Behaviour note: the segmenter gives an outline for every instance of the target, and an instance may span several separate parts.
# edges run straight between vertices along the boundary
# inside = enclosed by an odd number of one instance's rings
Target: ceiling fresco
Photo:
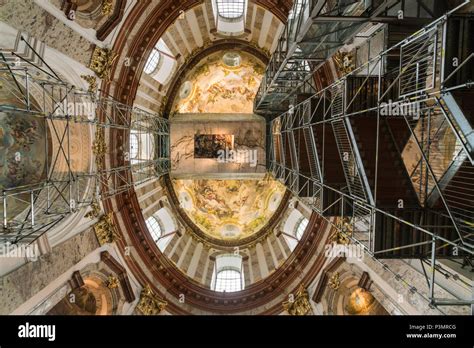
[[[212,238],[235,241],[246,238],[258,232],[266,224],[278,207],[285,193],[285,188],[280,182],[267,177],[261,180],[173,180],[173,185],[179,199],[181,206],[191,219],[198,227]]]
[[[0,112],[0,189],[7,190],[12,193],[7,197],[8,211],[7,215],[9,219],[23,211],[28,205],[30,197],[30,193],[21,193],[27,186],[38,184],[46,177],[46,155],[45,148],[51,148],[51,139],[46,137],[46,134],[44,118],[33,116],[27,113],[6,112]],[[20,108],[24,107],[20,101],[5,88],[0,92],[0,104]],[[36,103],[32,100],[32,109],[38,110]],[[9,79],[5,78],[2,82],[10,83]],[[3,215],[3,204],[0,211]]]
[[[186,76],[180,90],[179,96],[176,101],[173,109],[175,113],[253,113],[253,102],[262,78],[264,71],[264,66],[257,58],[243,52],[219,52],[209,56],[189,72]]]

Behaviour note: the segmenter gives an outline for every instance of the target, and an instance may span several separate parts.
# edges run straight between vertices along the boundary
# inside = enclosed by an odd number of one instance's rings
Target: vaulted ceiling
[[[275,48],[280,34],[284,26],[278,15],[254,2],[249,2],[245,23],[245,31],[242,35],[230,37],[219,33],[216,28],[216,22],[212,8],[211,0],[206,0],[187,11],[170,25],[160,38],[169,49],[177,64],[173,69],[171,78],[164,84],[159,83],[151,75],[142,74],[134,104],[152,112],[158,112],[170,100],[169,95],[174,96],[179,85],[178,81],[180,76],[198,62],[198,58],[219,50],[224,50],[234,47],[239,50],[246,50],[267,59]]]

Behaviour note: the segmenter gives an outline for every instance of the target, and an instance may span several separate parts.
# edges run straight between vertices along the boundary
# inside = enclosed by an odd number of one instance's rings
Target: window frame
[[[163,229],[160,223],[159,219],[152,215],[152,216],[148,217],[145,221],[149,233],[155,242],[155,243],[159,241],[163,235]],[[150,222],[153,221],[154,223]]]
[[[130,135],[130,151],[129,153],[130,159],[137,159],[139,155],[139,144],[140,142],[138,134],[132,133]],[[132,147],[136,144],[136,148]]]
[[[237,21],[242,18],[245,14],[246,5],[248,4],[247,0],[216,0],[217,10],[217,15],[224,20],[229,21]]]
[[[154,47],[148,57],[143,70],[145,74],[150,75],[154,73],[157,69],[161,60],[161,54],[159,50],[155,47]],[[152,64],[152,70],[150,67]]]
[[[298,222],[294,230],[294,237],[299,241],[300,241],[305,232],[307,227],[309,223],[309,219],[303,216]],[[305,225],[304,226],[304,227],[301,226]]]
[[[242,291],[243,290],[242,277],[242,271],[234,267],[224,267],[216,272],[216,276],[214,288],[214,291],[219,292],[224,292],[226,293]],[[231,273],[235,273],[235,277],[220,278],[220,275],[224,273],[227,274]],[[230,285],[230,290],[229,288]]]

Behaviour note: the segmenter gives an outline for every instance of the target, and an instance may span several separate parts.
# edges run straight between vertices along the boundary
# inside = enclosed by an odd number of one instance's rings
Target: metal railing
[[[255,99],[255,111],[262,112],[278,109],[279,105],[290,96],[295,89],[305,90],[307,92],[314,92],[314,88],[310,79],[315,67],[323,62],[353,34],[363,24],[363,20],[355,19],[351,21],[340,21],[328,20],[335,15],[345,16],[350,19],[353,14],[366,10],[364,1],[339,2],[335,1],[296,0],[294,3],[287,23],[278,42],[277,47],[270,60]]]
[[[445,28],[449,15],[469,2],[467,1],[396,45],[389,48],[329,86],[315,93],[309,98],[292,107],[271,122],[273,148],[275,153],[271,155],[268,170],[278,179],[284,182],[292,193],[306,201],[317,202],[311,207],[322,215],[332,207],[322,204],[325,192],[331,192],[339,197],[331,205],[340,204],[341,219],[348,221],[351,227],[349,235],[353,242],[362,245],[370,255],[384,254],[388,251],[408,249],[423,245],[432,247],[426,257],[431,260],[430,301],[434,304],[472,304],[472,300],[447,301],[434,298],[434,271],[436,264],[436,255],[440,248],[455,250],[451,257],[459,257],[458,250],[472,256],[474,252],[473,234],[474,230],[474,172],[465,135],[440,99],[445,91],[440,74],[443,70],[444,56],[436,54],[446,46]],[[451,222],[453,234],[439,234],[437,227],[418,221],[410,221],[379,205],[377,198],[381,175],[379,168],[381,118],[385,116],[401,118],[405,121],[410,139],[402,152],[402,159],[421,208],[439,215]],[[319,137],[315,131],[319,127],[329,127],[333,129],[347,184],[347,192],[326,182],[323,171],[328,161],[337,160],[325,158],[323,149],[318,149],[316,144],[326,145],[323,138],[306,148],[312,151],[308,158],[318,158],[310,166],[318,165],[317,169],[306,175],[284,161],[285,156],[275,151],[281,143],[282,134],[302,131],[307,139]],[[361,157],[355,154],[360,144],[355,134],[351,134],[351,121],[363,116],[372,116],[376,126],[375,164],[372,182],[363,176],[365,166]],[[389,249],[375,249],[376,222],[381,216],[425,235],[423,241],[400,243]],[[376,94],[373,100],[364,99],[364,104],[358,101],[360,92],[375,79],[376,83]],[[357,76],[360,80],[363,70],[366,77],[356,89],[349,91],[346,82]],[[392,106],[409,108],[401,113],[389,114]],[[387,58],[390,54],[392,66],[387,66]],[[398,57],[398,65],[393,63],[394,57]],[[322,172],[322,176],[312,174]],[[368,195],[373,194],[372,200]]]

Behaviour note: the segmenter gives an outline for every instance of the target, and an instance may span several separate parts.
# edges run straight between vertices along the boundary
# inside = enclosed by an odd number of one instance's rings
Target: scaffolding
[[[420,14],[420,8],[426,9],[426,5],[417,0],[414,6],[399,0],[379,1],[380,0],[369,1],[347,0],[343,1],[321,0],[295,0],[289,18],[280,37],[275,51],[270,60],[256,96],[254,108],[257,113],[275,114],[284,111],[287,105],[293,104],[296,90],[300,93],[316,93],[312,77],[315,71],[366,24],[370,22],[389,22],[398,20],[397,13],[398,8],[406,17],[410,12],[414,12],[412,19],[416,19]]]
[[[473,299],[450,300],[435,298],[435,271],[441,267],[437,259],[443,250],[445,258],[472,260],[474,253],[474,176],[473,148],[459,118],[459,110],[454,111],[450,91],[472,86],[472,80],[448,88],[446,83],[457,70],[447,75],[445,58],[446,41],[446,28],[449,17],[467,1],[396,45],[386,50],[325,88],[286,111],[269,123],[271,132],[267,162],[268,168],[275,178],[283,182],[293,194],[303,200],[316,212],[328,220],[340,233],[365,249],[367,253],[380,262],[390,252],[422,248],[421,260],[431,266],[430,276],[426,275],[429,288],[429,302],[433,305],[473,305]],[[444,226],[433,226],[404,218],[395,213],[397,205],[392,210],[378,204],[379,157],[381,125],[387,106],[405,107],[415,112],[403,112],[397,116],[403,119],[410,135],[411,151],[417,155],[410,161],[400,152],[407,169],[411,162],[409,176],[421,209],[437,216]],[[352,129],[352,121],[362,116],[372,116],[376,123],[375,182],[368,183],[366,168],[359,152],[359,142]],[[327,183],[323,172],[330,161],[340,161],[335,158],[325,158],[325,128],[333,131],[345,181],[345,187],[338,187]],[[420,234],[423,238],[395,245],[387,250],[376,246],[382,222],[390,220],[402,230],[407,228]],[[263,80],[256,108],[268,107],[266,92],[277,79],[278,74],[273,74],[275,81]],[[302,148],[307,153],[309,171],[302,173],[293,156]],[[355,102],[359,95],[371,83],[374,96],[361,106]],[[296,93],[307,93],[300,88],[287,86],[281,92],[287,97]],[[335,206],[339,206],[337,222],[327,219],[328,213]],[[354,89],[350,89],[353,77],[364,80]],[[272,61],[282,59],[278,50]],[[295,140],[299,135],[302,139],[299,146]],[[443,147],[443,142],[451,144],[449,149]],[[295,25],[290,17],[288,27]],[[323,128],[322,132],[315,132],[316,127]],[[336,197],[328,203],[327,196]],[[387,62],[391,58],[391,69]],[[453,180],[456,174],[459,181]]]
[[[26,177],[18,177],[2,184],[2,230],[0,234],[0,243],[31,243],[56,226],[67,217],[94,202],[103,201],[169,172],[169,122],[158,115],[117,102],[112,97],[104,96],[92,88],[88,91],[81,90],[66,82],[38,55],[41,64],[30,61],[14,53],[0,51],[0,80],[2,96],[0,111],[12,120],[31,120],[37,127],[36,131],[43,132],[35,137],[40,139],[46,156],[43,171],[38,163],[38,174],[33,183]],[[71,154],[73,147],[86,147],[90,157],[86,166],[79,167]],[[11,171],[22,164],[22,148],[18,146],[14,158],[9,158],[7,164]],[[90,144],[74,143],[73,133],[89,134]],[[41,146],[37,141],[22,146]],[[26,128],[20,137],[33,130]],[[129,144],[132,137],[135,144]]]

